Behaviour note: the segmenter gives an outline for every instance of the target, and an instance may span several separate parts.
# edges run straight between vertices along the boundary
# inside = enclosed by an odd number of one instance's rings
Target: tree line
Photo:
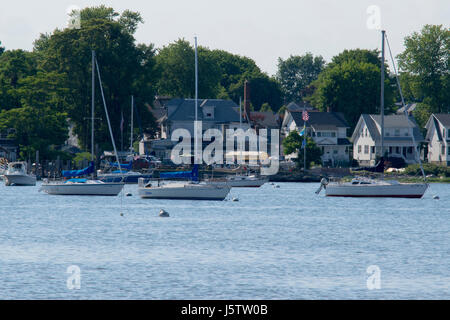
[[[88,151],[90,146],[90,120],[91,88],[91,50],[95,50],[102,76],[102,82],[116,141],[120,138],[120,125],[123,117],[125,125],[130,122],[130,96],[134,94],[136,107],[145,133],[155,133],[156,123],[148,107],[157,95],[192,98],[194,94],[194,47],[187,39],[180,39],[159,49],[152,44],[138,44],[134,36],[138,26],[144,22],[140,14],[129,10],[118,13],[113,8],[98,6],[80,10],[81,28],[56,29],[51,34],[42,34],[34,42],[32,51],[7,50],[0,44],[0,133],[14,127],[9,135],[19,143],[21,159],[33,158],[35,151],[39,150],[43,158],[51,159],[58,155],[65,157],[58,147],[68,138],[68,122],[73,124],[81,146]],[[278,60],[278,71],[273,77],[262,71],[252,59],[222,50],[214,50],[202,46],[198,48],[199,76],[199,98],[230,99],[238,103],[243,94],[245,80],[249,82],[251,109],[258,111],[270,111],[282,113],[289,102],[305,100],[321,111],[329,110],[342,112],[353,127],[361,113],[377,113],[379,108],[380,72],[381,57],[378,51],[362,49],[346,50],[332,58],[328,64],[322,57],[307,53]],[[416,112],[420,120],[431,112],[448,112],[450,30],[441,26],[427,25],[420,31],[405,38],[405,51],[399,55],[400,77],[407,102],[421,102]],[[110,140],[100,95],[96,95],[95,105],[96,119],[95,139],[101,149],[111,149]],[[386,67],[386,109],[394,110],[399,97],[391,71]],[[123,130],[124,141],[129,141],[129,130]],[[100,89],[96,82],[96,93]]]

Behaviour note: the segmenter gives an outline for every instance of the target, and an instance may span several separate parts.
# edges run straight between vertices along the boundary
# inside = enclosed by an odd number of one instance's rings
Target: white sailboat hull
[[[258,179],[260,178],[256,179],[252,179],[232,180],[226,180],[208,181],[209,184],[213,184],[219,186],[242,187],[256,187],[256,188],[260,187],[268,181],[267,179],[262,179],[264,178]]]
[[[83,183],[77,184],[53,183],[46,184],[42,184],[41,190],[49,194],[54,195],[82,195],[105,196],[117,196],[121,191],[124,185],[123,183],[97,183],[87,184]]]
[[[8,186],[12,185],[17,186],[35,186],[36,184],[36,177],[31,175],[21,174],[5,174],[3,177],[5,181],[5,185]]]
[[[427,189],[428,185],[424,183],[406,183],[388,184],[390,183],[382,184],[363,184],[353,185],[350,183],[330,183],[325,187],[326,196],[339,197],[386,197],[409,198],[421,198]]]
[[[209,185],[177,184],[172,186],[168,185],[161,186],[157,187],[139,187],[139,194],[142,198],[165,199],[174,199],[197,200],[224,200],[228,194],[231,188],[228,186],[217,186]]]

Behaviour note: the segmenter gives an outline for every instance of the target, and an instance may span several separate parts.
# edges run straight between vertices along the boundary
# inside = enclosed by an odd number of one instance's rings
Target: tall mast
[[[198,65],[197,46],[197,38],[196,36],[194,37],[195,41],[195,121],[199,120],[198,119],[197,109],[198,107]]]
[[[381,155],[383,158],[384,154],[384,67],[385,57],[384,53],[385,35],[385,30],[382,30],[382,36],[381,57],[381,91],[380,89],[381,95],[380,99],[381,119]]]
[[[91,161],[94,161],[94,109],[95,89],[95,52],[93,49],[91,53],[92,57],[92,86],[91,107]]]
[[[131,121],[130,144],[130,152],[134,151],[133,150],[133,120],[134,102],[134,97],[132,94],[131,99]]]

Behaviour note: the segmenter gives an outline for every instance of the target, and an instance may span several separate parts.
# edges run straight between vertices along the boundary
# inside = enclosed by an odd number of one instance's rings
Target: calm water
[[[423,199],[359,199],[327,198],[313,194],[319,184],[281,183],[279,189],[267,184],[258,189],[232,189],[230,196],[240,198],[239,202],[176,201],[140,199],[137,195],[137,186],[125,186],[132,197],[102,197],[52,196],[37,192],[39,187],[6,187],[0,183],[0,299],[388,299],[450,299],[450,185],[434,184]],[[377,265],[381,271],[381,290],[368,290],[366,284],[369,274],[365,271],[369,265]],[[67,267],[77,265],[81,271],[81,289],[69,291]],[[159,218],[158,213],[161,207],[170,212],[171,218]],[[432,200],[433,194],[438,194],[441,200]]]

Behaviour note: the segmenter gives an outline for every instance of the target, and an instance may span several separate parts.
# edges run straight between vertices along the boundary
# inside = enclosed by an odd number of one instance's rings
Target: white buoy
[[[169,217],[168,211],[167,213],[164,209],[161,209],[159,213],[159,216],[162,217]]]

